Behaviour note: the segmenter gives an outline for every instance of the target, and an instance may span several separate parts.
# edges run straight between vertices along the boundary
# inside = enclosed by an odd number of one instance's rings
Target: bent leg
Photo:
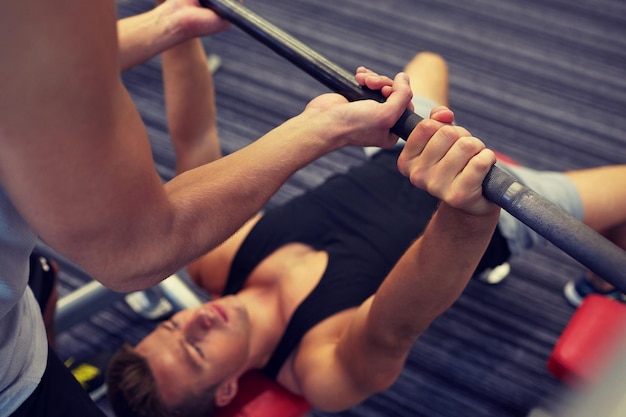
[[[584,213],[583,222],[603,235],[621,248],[626,249],[626,165],[618,165],[566,172],[565,174],[574,184],[578,190],[583,204]],[[595,289],[601,292],[607,292],[612,290],[613,286],[600,278],[596,274],[589,272],[587,279]]]
[[[626,165],[601,167],[560,173],[544,173],[523,169],[532,175],[528,178],[522,175],[522,181],[569,213],[573,215],[620,247],[626,249]],[[432,101],[434,105],[448,105],[449,78],[447,64],[441,56],[427,51],[417,54],[406,66],[404,70],[409,76],[412,89],[416,102],[425,99]],[[507,235],[513,254],[518,253],[545,240],[504,211],[500,223],[501,228],[512,230],[508,226],[515,222],[514,231]],[[605,291],[613,288],[607,283],[592,275],[591,280],[598,289]],[[423,114],[416,108],[416,113],[427,118],[429,114]],[[580,197],[576,199],[575,192]]]
[[[447,63],[440,55],[429,52],[420,52],[404,67],[404,72],[409,76],[410,80],[411,89],[415,97],[423,97],[431,100],[437,105],[449,105],[449,99],[448,95],[449,87],[449,79]]]
[[[503,169],[574,217],[578,219],[622,248],[626,248],[626,165],[601,167],[560,173],[556,172],[543,172],[521,167],[514,167],[503,164],[499,164]],[[514,255],[545,242],[543,238],[503,210],[499,224],[500,230],[506,238],[511,251]],[[595,291],[606,292],[614,289],[607,283],[590,273],[591,288],[584,281],[577,292],[580,296],[567,296],[569,302],[577,306],[586,293]],[[571,294],[574,283],[569,284]]]
[[[448,70],[446,61],[440,55],[429,52],[420,52],[411,59],[404,68],[403,71],[409,76],[411,89],[413,94],[412,103],[414,107],[414,112],[423,118],[428,118],[432,109],[440,105],[448,105]],[[382,148],[374,147],[364,147],[365,154],[370,157],[378,152]],[[400,139],[396,146],[403,146],[404,141]]]
[[[207,57],[200,39],[192,39],[167,50],[162,54],[162,61],[168,128],[176,155],[176,174],[181,173],[220,158],[221,152],[217,128],[213,78],[207,62]]]
[[[584,215],[583,222],[595,230],[604,234],[620,225],[626,224],[626,165],[616,165],[566,172],[565,174],[575,185],[580,195],[583,205]]]

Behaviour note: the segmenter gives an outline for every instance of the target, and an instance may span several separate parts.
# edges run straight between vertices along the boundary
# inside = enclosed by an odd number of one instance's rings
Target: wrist
[[[500,207],[492,203],[486,203],[487,205],[482,211],[473,213],[451,206],[444,202],[441,202],[438,211],[440,217],[444,217],[447,219],[445,223],[454,221],[458,226],[457,231],[460,233],[478,233],[482,230],[487,230],[496,225],[498,221],[500,213]]]
[[[184,39],[180,24],[168,2],[144,13],[118,20],[118,29],[120,60],[121,69],[124,70],[143,62],[179,43]]]
[[[304,112],[294,117],[290,121],[293,127],[294,131],[299,132],[297,137],[305,138],[307,143],[318,148],[325,154],[342,148],[347,146],[346,133],[342,130],[341,125],[337,123],[327,116],[324,112],[305,110]]]
[[[186,39],[185,30],[183,22],[183,16],[179,8],[171,2],[161,1],[153,10],[155,19],[153,23],[158,31],[157,39],[165,46],[162,50],[166,50],[170,47],[177,44]]]

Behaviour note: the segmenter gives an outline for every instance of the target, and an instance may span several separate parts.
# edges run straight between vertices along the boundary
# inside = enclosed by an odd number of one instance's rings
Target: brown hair
[[[166,405],[159,393],[157,384],[146,358],[137,353],[130,345],[126,344],[112,358],[107,369],[106,380],[110,404],[117,417],[208,417],[214,414],[216,408],[214,399],[215,387],[211,388],[195,398],[191,397],[185,399],[175,406]]]

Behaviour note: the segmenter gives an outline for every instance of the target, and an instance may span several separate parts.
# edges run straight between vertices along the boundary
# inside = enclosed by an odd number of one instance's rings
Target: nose
[[[197,339],[201,337],[213,326],[213,319],[210,312],[202,308],[198,308],[193,314],[191,318],[186,324],[184,328],[184,332],[186,336],[193,339]]]

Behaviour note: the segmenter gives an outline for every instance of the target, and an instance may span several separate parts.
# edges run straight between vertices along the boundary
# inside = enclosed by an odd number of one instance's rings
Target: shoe
[[[477,277],[480,281],[493,285],[498,284],[504,280],[509,274],[511,270],[509,262],[506,262],[492,269],[487,269],[480,273]]]
[[[211,54],[207,56],[207,64],[211,73],[215,74],[220,67],[221,65],[221,59],[218,55],[214,54]]]
[[[81,362],[77,362],[75,358],[71,357],[64,362],[66,366],[89,395],[93,401],[97,401],[105,395],[107,391],[105,380],[105,374],[109,360],[111,359],[115,352],[111,350],[105,350],[96,354],[88,360]]]
[[[568,303],[574,307],[579,307],[585,297],[591,294],[598,294],[606,296],[612,299],[623,301],[626,300],[626,296],[617,290],[611,290],[603,292],[596,289],[591,283],[591,282],[584,277],[583,277],[575,281],[568,281],[564,287],[563,293]]]

